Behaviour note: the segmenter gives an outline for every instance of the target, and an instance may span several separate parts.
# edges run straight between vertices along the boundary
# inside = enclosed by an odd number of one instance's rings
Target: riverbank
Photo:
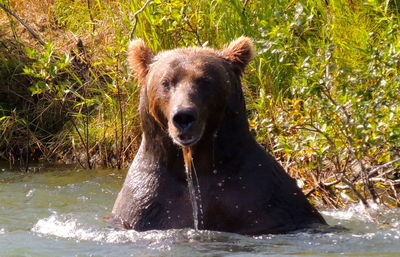
[[[400,97],[400,77],[399,8],[396,1],[271,1],[267,3],[261,0],[241,1],[171,1],[166,3],[158,1],[49,1],[0,1],[6,9],[0,9],[0,158],[25,169],[34,161],[61,162],[76,163],[86,168],[101,167],[126,168],[133,157],[140,141],[140,126],[137,110],[139,88],[127,69],[125,52],[130,36],[143,38],[154,51],[178,47],[197,45],[220,47],[239,35],[252,36],[257,48],[257,57],[250,65],[243,78],[251,128],[260,143],[275,156],[313,202],[320,206],[335,208],[361,201],[366,207],[370,205],[368,199],[389,207],[399,207],[400,169]],[[35,34],[36,38],[15,16],[21,18]]]

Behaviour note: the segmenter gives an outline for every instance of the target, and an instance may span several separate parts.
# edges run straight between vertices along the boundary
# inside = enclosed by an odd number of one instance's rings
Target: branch
[[[376,182],[382,182],[390,184],[390,183],[395,184],[400,184],[400,179],[394,180],[387,179],[378,177],[374,177],[376,178],[370,178],[371,181]]]
[[[241,13],[244,14],[246,9],[247,4],[250,2],[249,0],[245,0],[244,4],[243,5]]]
[[[87,0],[87,6],[88,10],[91,23],[92,27],[92,33],[96,32],[95,31],[95,23],[92,11],[91,10],[91,0]]]
[[[40,44],[44,46],[46,44],[34,30],[27,24],[17,15],[3,4],[0,3],[0,7],[6,12],[11,15],[19,21],[28,31]]]
[[[134,32],[135,32],[138,20],[137,17],[137,15],[144,11],[147,5],[153,1],[151,0],[147,0],[143,6],[142,7],[142,8],[137,11],[133,14],[134,23],[133,24],[132,30],[130,31],[129,40],[132,40]]]
[[[395,163],[400,161],[400,158],[393,160],[384,164],[378,166],[373,169],[369,172],[368,177],[371,177],[373,175],[379,170],[386,167],[391,165]]]
[[[84,146],[86,151],[87,163],[88,167],[86,168],[91,169],[90,156],[88,144],[88,142],[85,143],[85,141],[82,136],[78,128],[72,117],[71,122],[72,124],[78,134],[78,135]],[[84,168],[85,168],[83,164],[80,161],[78,157],[77,159],[80,165]]]
[[[341,180],[345,185],[349,186],[356,195],[361,201],[364,206],[366,207],[370,207],[370,206],[367,201],[357,190],[354,186],[353,184],[343,177],[342,176]]]

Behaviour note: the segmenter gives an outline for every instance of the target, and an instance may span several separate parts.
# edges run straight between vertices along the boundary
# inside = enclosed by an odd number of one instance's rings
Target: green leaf
[[[84,118],[87,116],[85,114],[79,113],[71,112],[68,114],[72,117]]]
[[[1,121],[11,116],[2,116],[1,118],[0,116],[0,121]]]
[[[76,107],[87,104],[94,103],[95,103],[95,100],[93,99],[85,99],[85,100],[74,105],[74,107]]]

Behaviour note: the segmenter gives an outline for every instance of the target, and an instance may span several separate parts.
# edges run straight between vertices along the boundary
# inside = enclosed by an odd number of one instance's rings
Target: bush
[[[37,147],[45,157],[67,158],[89,167],[98,164],[121,167],[130,162],[138,144],[140,133],[137,111],[137,96],[138,86],[131,78],[125,64],[125,50],[130,36],[143,38],[155,50],[195,45],[222,46],[234,38],[244,34],[253,38],[257,46],[258,54],[243,78],[251,126],[257,138],[282,164],[297,181],[306,194],[322,204],[337,207],[353,201],[361,201],[368,206],[367,198],[393,206],[400,205],[397,194],[400,182],[399,161],[400,137],[399,64],[400,52],[398,7],[395,1],[349,1],[343,0],[321,1],[273,1],[253,0],[208,1],[202,0],[150,1],[105,1],[60,1],[53,3],[44,1],[35,3],[14,2],[9,6],[36,28],[49,43],[43,48],[28,36],[10,16],[2,16],[0,25],[8,30],[1,42],[15,41],[25,51],[16,55],[22,58],[8,58],[0,68],[10,85],[20,77],[29,82],[27,87],[18,87],[18,99],[27,99],[35,104],[25,105],[0,99],[1,157],[18,159],[18,150],[10,150],[30,134],[28,152]],[[14,95],[15,90],[6,90],[3,95]],[[11,73],[9,66],[16,67]]]

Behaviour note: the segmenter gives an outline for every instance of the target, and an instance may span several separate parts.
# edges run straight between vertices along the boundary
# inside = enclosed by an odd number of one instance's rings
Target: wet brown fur
[[[143,134],[141,146],[131,166],[113,209],[115,220],[126,227],[141,231],[153,229],[165,229],[193,227],[192,207],[187,186],[184,163],[190,167],[191,158],[197,172],[201,194],[204,217],[204,224],[200,225],[200,229],[205,229],[249,234],[282,233],[319,224],[325,224],[324,219],[308,202],[296,183],[271,156],[260,147],[250,133],[240,78],[246,66],[254,56],[254,48],[250,38],[240,37],[221,50],[197,47],[171,50],[153,54],[141,40],[136,40],[131,43],[128,52],[130,66],[138,80],[142,84],[139,110],[142,123]],[[185,148],[179,137],[183,133],[174,122],[175,113],[181,110],[193,110],[195,120],[189,128],[184,132],[187,137],[196,139],[196,142]]]

